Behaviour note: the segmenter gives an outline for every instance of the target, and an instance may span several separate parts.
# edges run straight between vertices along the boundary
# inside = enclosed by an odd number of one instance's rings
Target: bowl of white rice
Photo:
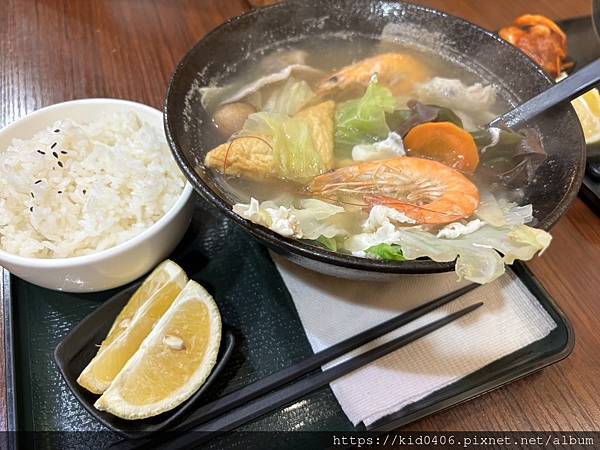
[[[189,224],[192,211],[192,188],[185,180],[171,154],[164,135],[162,112],[143,104],[115,99],[87,99],[60,103],[38,110],[0,130],[0,265],[15,275],[36,285],[69,292],[94,292],[120,286],[140,277],[169,255],[183,236]]]

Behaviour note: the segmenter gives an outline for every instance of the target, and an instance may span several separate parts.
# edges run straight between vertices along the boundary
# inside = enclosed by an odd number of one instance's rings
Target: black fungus
[[[491,135],[488,129],[472,133],[480,151],[480,165],[477,170],[479,175],[490,182],[495,182],[508,187],[522,187],[532,180],[537,169],[547,158],[547,154],[543,148],[539,134],[535,129],[528,128],[517,133],[516,131],[500,129],[498,142],[491,147],[491,137],[486,137],[486,133]]]
[[[450,122],[462,128],[463,125],[461,119],[451,109],[435,105],[426,105],[413,99],[407,101],[408,110],[400,109],[386,115],[386,120],[390,129],[403,137],[413,128],[418,125],[430,122]]]

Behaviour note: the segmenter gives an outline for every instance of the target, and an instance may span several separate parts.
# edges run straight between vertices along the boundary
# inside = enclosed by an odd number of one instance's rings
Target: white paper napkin
[[[455,322],[331,383],[331,387],[343,410],[353,424],[363,423],[368,425],[456,381],[496,360],[548,335],[557,325],[535,298],[512,272],[508,271],[504,276],[489,285],[483,286],[410,324],[362,347],[330,364],[334,365],[352,356],[478,301],[484,301],[484,306]],[[369,282],[344,280],[321,275],[295,265],[276,255],[272,256],[290,292],[312,348],[316,352],[465,284],[457,283],[455,273],[449,273],[424,276],[408,276],[392,282]]]

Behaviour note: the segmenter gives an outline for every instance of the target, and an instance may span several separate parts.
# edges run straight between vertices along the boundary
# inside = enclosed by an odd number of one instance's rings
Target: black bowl
[[[463,20],[426,7],[381,0],[297,0],[250,12],[230,20],[211,32],[192,48],[178,65],[170,83],[165,104],[165,127],[168,141],[176,159],[189,180],[201,196],[267,246],[296,263],[320,272],[349,278],[386,279],[395,274],[425,274],[452,270],[454,263],[437,263],[427,259],[397,263],[360,258],[332,252],[281,236],[267,229],[245,220],[231,211],[233,197],[218,183],[217,176],[203,167],[204,155],[216,144],[205,130],[210,123],[210,117],[201,104],[197,88],[221,77],[224,72],[234,72],[243,67],[248,55],[282,43],[292,43],[327,34],[326,39],[341,39],[349,31],[370,37],[379,36],[386,23],[409,25],[413,45],[434,45],[437,53],[460,63],[496,84],[508,103],[516,105],[547,89],[554,83],[538,66],[523,53],[494,34]],[[538,170],[534,181],[525,188],[525,201],[533,204],[538,227],[549,229],[566,210],[576,195],[583,176],[585,152],[584,139],[576,114],[568,103],[546,113],[535,122],[550,158]]]

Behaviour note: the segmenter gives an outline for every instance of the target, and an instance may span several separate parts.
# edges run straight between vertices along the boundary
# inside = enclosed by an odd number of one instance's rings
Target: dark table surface
[[[94,97],[124,98],[161,107],[169,78],[177,62],[196,41],[223,21],[249,9],[249,2],[239,0],[4,0],[0,9],[0,126],[7,124],[38,108],[65,100]],[[561,363],[467,403],[417,422],[406,428],[412,430],[597,430],[600,423],[600,332],[600,219],[578,198],[568,212],[552,230],[554,241],[547,252],[529,265],[573,323],[577,342],[573,354]],[[591,0],[505,0],[501,1],[457,0],[429,0],[417,2],[463,17],[488,29],[499,29],[524,12],[544,14],[556,20],[591,14]],[[0,362],[0,429],[6,429],[6,409],[4,365]],[[4,344],[0,333],[0,361],[4,362]]]

